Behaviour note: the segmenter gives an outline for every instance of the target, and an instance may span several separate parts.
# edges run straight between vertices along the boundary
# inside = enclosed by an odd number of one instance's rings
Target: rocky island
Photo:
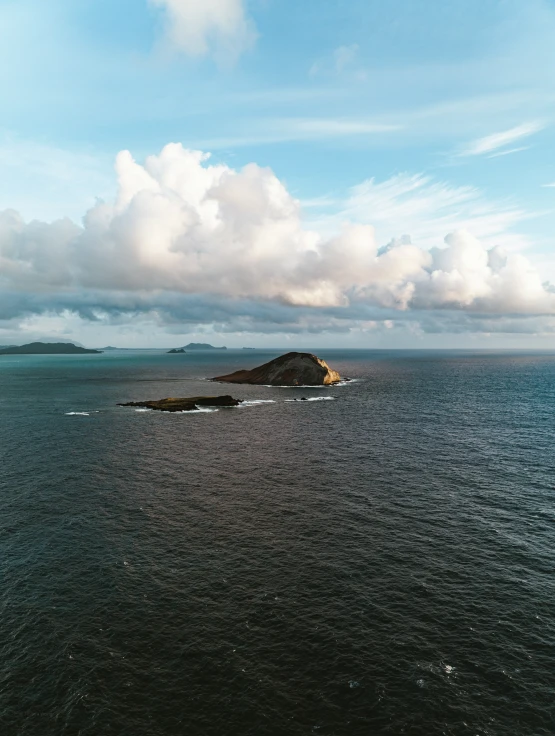
[[[11,355],[56,355],[101,354],[101,350],[86,349],[75,345],[71,343],[50,343],[34,342],[28,344],[1,349],[0,354]]]
[[[223,396],[207,396],[183,398],[167,398],[159,400],[152,400],[136,402],[120,403],[117,406],[130,407],[138,407],[145,408],[167,412],[180,412],[197,410],[201,407],[235,407],[242,403],[242,400],[235,399],[228,394]]]
[[[230,374],[213,378],[214,381],[241,384],[284,386],[306,386],[333,385],[341,380],[339,373],[329,367],[326,362],[311,353],[290,352],[251,370],[240,370]]]
[[[184,348],[174,348],[167,351],[167,354],[186,354],[186,352]]]

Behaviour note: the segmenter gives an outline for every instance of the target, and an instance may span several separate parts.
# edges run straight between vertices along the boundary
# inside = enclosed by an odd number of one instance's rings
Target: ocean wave
[[[262,386],[267,388],[288,389],[334,389],[334,388],[347,386],[351,384],[363,381],[365,379],[355,378],[345,378],[336,383],[325,385],[320,384],[314,385],[281,385],[261,384]]]
[[[199,407],[196,409],[188,411],[176,412],[177,413],[182,414],[205,413],[211,413],[216,412],[220,409],[217,408],[211,407]]]
[[[303,401],[307,402],[324,401],[328,401],[335,400],[335,397],[331,396],[321,396],[319,397],[315,397],[296,399],[285,399],[285,402],[299,402]]]
[[[213,407],[199,407],[193,410],[177,411],[157,411],[161,414],[181,415],[185,414],[206,413],[211,413],[216,412],[220,409]],[[135,411],[139,413],[149,412],[153,412],[157,410],[146,407],[136,408]]]
[[[238,406],[240,407],[247,406],[251,406],[261,404],[272,403],[276,403],[276,401],[274,400],[269,399],[265,400],[260,399],[258,400],[245,400]]]
[[[65,415],[68,416],[90,416],[90,412],[66,412]]]
[[[282,385],[262,384],[258,384],[261,386],[266,388],[283,389],[321,389],[331,389],[336,387],[342,385],[341,383],[334,383],[336,384],[324,385],[320,384],[316,385]]]

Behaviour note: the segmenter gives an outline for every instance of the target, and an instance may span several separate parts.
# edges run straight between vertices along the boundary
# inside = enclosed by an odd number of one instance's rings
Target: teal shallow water
[[[358,381],[331,389],[279,389],[234,386],[232,393],[251,402],[241,408],[194,414],[170,415],[117,407],[116,402],[214,392],[204,378],[274,358],[272,351],[235,351],[169,356],[155,351],[110,353],[99,356],[3,356],[0,360],[0,614],[0,723],[7,736],[179,735],[393,734],[552,735],[555,730],[555,467],[555,355],[320,351],[330,364]],[[301,396],[334,400],[293,402]]]

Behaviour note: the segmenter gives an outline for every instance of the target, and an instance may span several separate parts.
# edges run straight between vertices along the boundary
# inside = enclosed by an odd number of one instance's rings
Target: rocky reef
[[[333,385],[341,380],[339,373],[329,367],[325,361],[310,353],[290,352],[251,370],[240,370],[230,374],[213,378],[214,381],[241,384],[284,386],[302,386]]]
[[[232,407],[237,406],[242,403],[242,400],[235,399],[229,395],[221,396],[208,396],[181,398],[167,398],[159,400],[153,400],[123,403],[119,403],[118,406],[131,407],[138,407],[145,408],[167,412],[180,412],[197,410],[201,407]]]

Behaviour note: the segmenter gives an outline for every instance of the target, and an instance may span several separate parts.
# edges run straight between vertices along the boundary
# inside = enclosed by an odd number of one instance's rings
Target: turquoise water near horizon
[[[168,355],[163,351],[125,351],[79,356],[0,356],[0,611],[0,726],[7,736],[152,735],[410,734],[551,735],[555,724],[555,473],[555,353],[500,351],[384,351],[320,350],[316,352],[353,382],[330,388],[227,387],[205,381],[211,376],[268,361],[284,350],[236,350]],[[117,402],[227,392],[246,401],[240,408],[174,415],[117,407]]]

